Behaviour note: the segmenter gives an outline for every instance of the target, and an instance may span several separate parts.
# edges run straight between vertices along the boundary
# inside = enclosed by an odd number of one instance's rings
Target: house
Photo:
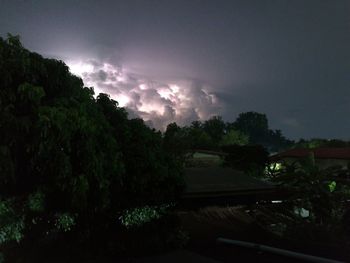
[[[274,184],[246,174],[242,171],[223,166],[223,158],[228,154],[221,152],[203,150],[194,150],[186,164],[184,177],[186,185],[186,190],[182,197],[182,204],[192,206],[225,205],[251,202],[254,203],[259,200],[266,200],[280,198],[280,193]]]
[[[316,165],[321,169],[325,169],[329,167],[335,166],[339,166],[346,169],[350,163],[350,147],[345,147],[343,148],[319,148],[309,149],[305,148],[293,149],[273,155],[269,157],[270,161],[276,163],[280,163],[285,162],[290,164],[294,162],[302,159],[307,157],[313,153]]]

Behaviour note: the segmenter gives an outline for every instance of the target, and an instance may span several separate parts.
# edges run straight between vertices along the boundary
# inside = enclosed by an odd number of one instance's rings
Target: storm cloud
[[[101,92],[109,94],[112,98],[116,100],[121,107],[125,107],[128,112],[130,117],[138,117],[142,118],[151,126],[157,129],[164,130],[169,123],[175,122],[181,125],[185,125],[197,120],[204,120],[221,113],[220,104],[215,94],[208,91],[211,88],[202,82],[188,79],[158,80],[136,74],[125,69],[119,64],[114,65],[107,62],[90,59],[90,60],[74,62],[67,62],[70,67],[70,71],[83,79],[85,85],[93,87],[97,96]]]
[[[161,0],[94,1],[64,0],[59,1],[43,0],[0,0],[0,34],[20,34],[24,46],[45,56],[65,60],[74,72],[81,75],[87,85],[94,86],[96,92],[106,92],[129,109],[130,116],[139,116],[151,122],[154,127],[163,128],[165,124],[174,121],[186,125],[192,120],[208,118],[220,113],[226,121],[234,121],[240,112],[255,111],[267,114],[271,129],[281,129],[286,136],[292,139],[316,137],[350,139],[350,30],[350,1],[344,0],[248,0]]]

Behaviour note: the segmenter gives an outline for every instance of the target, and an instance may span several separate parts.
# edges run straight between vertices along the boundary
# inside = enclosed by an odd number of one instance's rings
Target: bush
[[[316,166],[313,155],[293,165],[287,165],[279,173],[275,181],[290,189],[293,194],[285,204],[295,216],[297,221],[293,221],[288,227],[290,234],[296,234],[301,233],[310,235],[310,239],[316,240],[321,237],[316,235],[316,231],[326,239],[341,240],[345,230],[347,229],[347,224],[346,220],[347,216],[346,212],[348,208],[348,201],[350,198],[350,183],[339,176],[345,172],[339,167],[333,167],[322,170]],[[307,211],[304,215],[297,211]]]

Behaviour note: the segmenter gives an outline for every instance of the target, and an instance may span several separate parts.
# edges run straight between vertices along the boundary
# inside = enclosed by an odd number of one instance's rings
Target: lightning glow
[[[140,77],[134,74],[130,75],[128,71],[119,66],[104,62],[100,62],[93,60],[87,60],[83,61],[77,61],[67,62],[71,72],[79,76],[83,79],[85,85],[94,87],[96,97],[100,93],[106,93],[110,95],[112,99],[117,101],[119,107],[125,107],[135,115],[140,117],[147,121],[151,121],[156,128],[160,129],[164,129],[168,123],[175,121],[180,124],[185,124],[195,120],[208,118],[216,108],[217,101],[215,95],[208,93],[205,86],[193,86],[193,82],[183,80],[167,82],[160,82],[144,77]]]
[[[129,104],[130,98],[125,95],[121,94],[123,95],[119,95],[115,96],[115,98],[118,102],[118,104],[120,107],[124,107],[127,106],[128,102]]]
[[[67,63],[70,69],[70,72],[76,75],[81,76],[84,74],[82,73],[89,73],[93,72],[94,68],[93,65],[85,63],[79,62],[77,63]]]

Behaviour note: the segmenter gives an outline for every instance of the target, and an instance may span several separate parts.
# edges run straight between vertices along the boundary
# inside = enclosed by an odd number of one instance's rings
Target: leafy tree
[[[220,144],[223,146],[228,145],[247,145],[249,142],[249,137],[241,132],[236,130],[231,130],[226,134],[224,135],[222,139]]]
[[[126,170],[126,174],[123,178],[124,190],[124,195],[129,198],[130,205],[135,206],[150,204],[158,204],[164,202],[169,202],[178,196],[183,186],[182,173],[183,166],[181,162],[181,158],[177,158],[177,152],[168,151],[163,147],[162,136],[160,132],[155,132],[145,125],[142,119],[134,119],[129,121],[129,135],[126,144],[128,145],[124,155],[124,161]]]
[[[259,113],[255,112],[246,112],[240,114],[234,123],[234,128],[248,135],[251,143],[254,144],[263,143],[264,139],[268,133],[268,121],[266,115],[264,114]]]
[[[189,147],[192,149],[211,149],[215,148],[214,142],[213,141],[211,137],[204,131],[203,124],[199,121],[194,121],[190,126],[187,130],[188,130],[187,135],[188,133],[188,142],[189,140],[191,146]]]
[[[203,130],[210,136],[214,144],[218,145],[222,138],[225,133],[225,128],[226,126],[224,122],[220,116],[215,116],[210,119],[204,122],[203,126]]]
[[[342,179],[344,171],[349,177],[349,170],[345,171],[336,166],[325,169],[320,169],[315,163],[314,155],[310,154],[308,157],[293,164],[284,164],[279,171],[278,175],[275,179],[275,181],[290,189],[292,194],[284,207],[291,209],[292,214],[301,209],[307,210],[310,214],[305,218],[298,217],[294,219],[288,227],[292,233],[301,228],[303,233],[314,237],[316,233],[323,233],[328,236],[335,236],[338,240],[339,234],[343,235],[343,228],[348,227],[341,222],[347,223],[342,220],[346,217],[347,201],[350,197],[350,186],[348,181]]]
[[[19,241],[25,232],[34,239],[45,233],[77,231],[84,233],[103,233],[116,223],[115,218],[116,214],[125,208],[146,204],[160,203],[173,200],[180,194],[183,186],[182,165],[175,153],[170,154],[165,151],[161,133],[150,129],[140,119],[128,120],[126,112],[106,94],[100,94],[95,100],[93,89],[84,87],[81,79],[71,74],[68,67],[61,61],[45,58],[22,47],[18,36],[9,35],[7,39],[0,38],[0,197],[0,205],[6,210],[0,211],[1,233],[8,236],[4,242]]]
[[[174,157],[183,157],[186,153],[191,147],[188,134],[188,130],[185,126],[184,128],[179,127],[176,123],[172,123],[168,125],[164,134],[164,147],[167,152],[174,154]]]
[[[266,146],[269,150],[271,152],[276,152],[289,148],[293,145],[293,141],[286,139],[282,134],[281,130],[270,130],[269,129],[268,134],[266,141]]]
[[[290,147],[293,145],[293,141],[286,139],[282,134],[281,130],[270,130],[268,124],[268,120],[265,114],[254,112],[246,112],[240,114],[234,123],[230,124],[229,122],[227,125],[229,127],[233,127],[238,130],[248,135],[251,144],[259,144],[265,147],[271,152],[276,152]]]
[[[241,170],[249,174],[256,176],[263,176],[265,168],[268,163],[268,153],[264,147],[260,145],[246,145],[242,146],[238,145],[228,145],[221,148],[227,154],[224,159],[224,165],[236,169]]]

